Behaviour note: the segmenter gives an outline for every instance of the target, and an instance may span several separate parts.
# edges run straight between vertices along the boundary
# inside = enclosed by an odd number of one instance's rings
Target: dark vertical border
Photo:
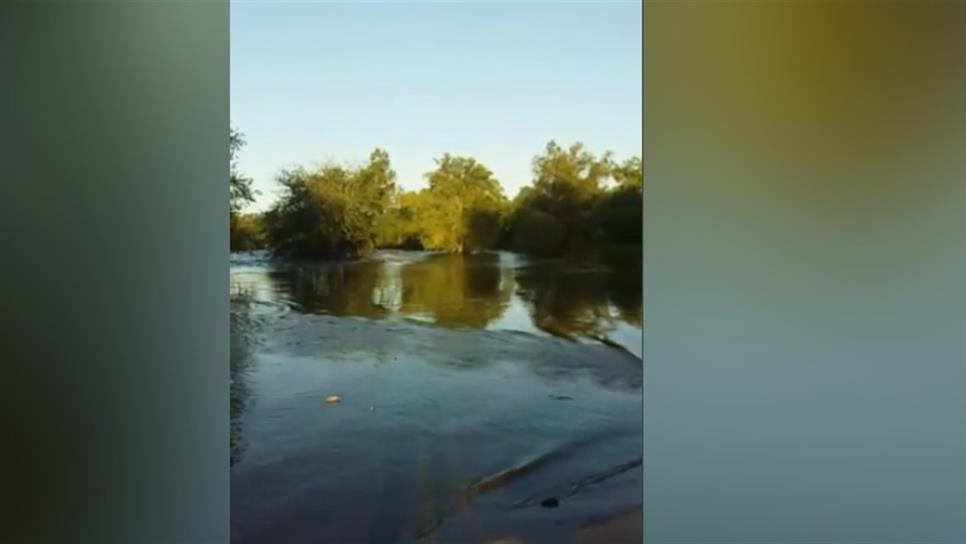
[[[0,540],[7,542],[226,542],[228,537],[228,397],[227,253],[228,3],[196,2],[9,3],[0,9],[0,40],[3,195],[0,199],[0,228],[2,260],[2,392],[0,406],[4,436]]]

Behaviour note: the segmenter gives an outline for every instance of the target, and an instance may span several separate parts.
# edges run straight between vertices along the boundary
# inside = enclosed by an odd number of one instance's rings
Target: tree
[[[251,178],[244,176],[239,172],[237,163],[238,153],[246,142],[242,133],[236,129],[231,128],[229,134],[230,175],[229,182],[229,195],[230,213],[234,214],[238,212],[244,204],[254,202],[254,192],[251,186],[252,182]]]
[[[383,215],[377,218],[374,226],[378,247],[391,248],[424,249],[420,238],[422,229],[420,213],[422,196],[418,193],[399,190],[393,194],[389,208]]]
[[[283,257],[304,259],[331,258],[365,255],[375,248],[377,240],[376,222],[389,209],[395,189],[395,172],[391,169],[388,153],[378,148],[370,156],[368,163],[357,168],[328,164],[311,171],[301,168],[280,173],[277,180],[283,189],[283,196],[265,215],[266,236],[275,254]]]
[[[609,176],[611,168],[611,156],[609,152],[599,159],[585,148],[582,143],[575,143],[565,150],[552,140],[547,145],[543,154],[533,158],[533,186],[537,194],[539,205],[545,211],[559,218],[573,217],[574,212],[583,212],[601,189],[601,183]]]
[[[237,214],[232,223],[232,227],[230,231],[230,246],[232,251],[248,251],[265,248],[264,231],[261,214],[253,213],[246,214]]]
[[[237,162],[238,153],[245,144],[244,135],[236,129],[230,128],[229,135],[229,158],[230,162],[229,183],[229,239],[231,251],[247,250],[246,244],[241,241],[247,238],[248,234],[242,232],[248,225],[240,224],[239,213],[243,206],[254,201],[254,192],[251,186],[253,181],[239,172]]]
[[[472,158],[446,154],[436,160],[437,168],[426,174],[429,184],[429,188],[421,192],[414,202],[421,223],[420,236],[423,245],[427,248],[459,253],[470,253],[491,248],[497,243],[500,233],[502,216],[506,203],[502,188],[489,169]]]
[[[435,168],[425,175],[429,187],[417,192],[401,191],[396,185],[388,154],[377,148],[365,164],[353,168],[330,163],[311,170],[300,168],[279,173],[278,180],[284,194],[263,217],[261,230],[254,228],[258,223],[250,220],[250,232],[261,231],[276,255],[294,258],[334,258],[363,255],[377,247],[420,248],[455,253],[474,253],[500,246],[530,254],[595,259],[603,246],[639,244],[641,239],[643,174],[641,158],[633,157],[617,164],[609,152],[596,156],[578,142],[565,148],[552,141],[532,161],[533,179],[510,204],[492,172],[472,157],[445,154],[436,160]],[[233,131],[233,156],[242,139]],[[257,244],[258,236],[246,235],[247,245]]]
[[[611,173],[612,178],[617,182],[619,186],[625,186],[635,188],[641,190],[643,186],[643,176],[642,159],[639,157],[632,157],[621,164],[613,167]]]
[[[598,226],[595,220],[594,207],[602,191],[602,183],[610,176],[612,161],[609,151],[599,158],[585,149],[582,143],[575,143],[565,149],[552,140],[547,145],[543,153],[533,158],[532,165],[534,179],[531,186],[523,189],[515,200],[509,236],[512,246],[519,251],[547,255],[593,246],[598,236]],[[543,241],[534,238],[547,237]]]
[[[632,157],[623,163],[613,167],[611,176],[618,184],[606,192],[599,200],[596,211],[597,222],[603,230],[607,239],[613,242],[624,243],[640,243],[642,239],[643,197],[643,178],[642,163],[640,157]]]

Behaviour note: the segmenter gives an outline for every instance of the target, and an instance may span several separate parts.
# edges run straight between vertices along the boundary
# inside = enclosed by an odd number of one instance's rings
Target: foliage
[[[230,232],[230,247],[231,251],[250,251],[258,249],[262,249],[266,247],[266,242],[264,232],[263,217],[259,214],[250,213],[252,214],[239,214],[234,218]]]
[[[419,218],[418,233],[423,246],[428,249],[459,253],[471,253],[494,247],[499,238],[503,211],[507,203],[500,184],[486,167],[469,157],[461,157],[446,154],[436,160],[437,168],[425,175],[430,185],[414,201],[416,212]]]
[[[295,259],[323,259],[365,255],[376,247],[432,250],[450,253],[475,253],[499,247],[541,256],[577,255],[594,252],[608,244],[641,245],[643,204],[643,174],[641,158],[635,156],[618,164],[609,152],[597,157],[578,142],[565,148],[552,141],[532,161],[533,182],[522,189],[511,203],[491,171],[472,157],[445,154],[436,160],[436,167],[425,175],[428,187],[418,191],[403,191],[397,187],[387,152],[376,149],[364,165],[352,168],[329,163],[312,170],[301,168],[281,172],[276,179],[282,188],[282,196],[258,222],[250,219],[244,228],[238,226],[233,212],[233,247],[254,247],[266,243],[277,256]],[[233,131],[233,157],[241,140]]]
[[[392,204],[383,216],[376,220],[375,228],[379,247],[408,248],[419,248],[452,253],[473,253],[496,247],[500,237],[507,202],[500,184],[486,167],[472,158],[445,154],[436,161],[437,167],[426,175],[429,187],[417,192],[396,192],[392,198]]]
[[[253,202],[255,193],[252,187],[252,179],[241,174],[238,169],[237,161],[239,151],[245,144],[244,135],[236,129],[230,129],[229,134],[229,231],[230,247],[232,251],[240,250],[239,248],[250,244],[253,225],[250,220],[247,224],[242,224],[239,214],[245,204]]]
[[[616,182],[621,186],[628,186],[636,188],[640,190],[643,186],[643,170],[641,157],[633,157],[619,165],[615,165],[612,169],[611,175]]]
[[[538,201],[545,211],[559,217],[571,212],[579,212],[583,206],[592,201],[600,189],[602,183],[610,173],[610,153],[599,159],[584,148],[583,144],[575,143],[565,150],[552,140],[547,145],[543,154],[533,158],[534,187]]]
[[[351,168],[329,164],[314,170],[299,169],[282,172],[277,179],[283,189],[282,197],[265,215],[265,225],[268,242],[277,255],[288,258],[303,259],[329,258],[364,255],[374,249],[377,239],[376,222],[389,208],[395,188],[395,174],[391,168],[388,153],[377,148],[370,156],[368,163],[358,168]]]
[[[514,250],[523,253],[542,256],[551,256],[559,254],[563,250],[565,239],[564,227],[554,216],[539,209],[524,207],[518,213],[515,219],[511,245]]]
[[[603,193],[597,205],[597,223],[603,230],[607,240],[620,243],[640,243],[642,239],[643,193],[643,177],[641,159],[634,157],[613,169],[612,176],[618,185]]]
[[[592,242],[588,238],[594,231],[592,211],[603,182],[609,174],[610,160],[609,154],[599,159],[584,148],[583,144],[575,143],[565,150],[551,140],[543,154],[533,158],[533,193],[529,204],[534,208],[552,215],[562,226],[568,249]]]
[[[573,254],[582,252],[608,242],[639,242],[642,216],[642,162],[635,157],[616,165],[610,153],[597,157],[578,142],[565,149],[552,140],[542,153],[533,159],[533,184],[520,192],[514,202],[505,239],[509,247],[520,252],[543,255]],[[608,188],[607,183],[612,180],[616,183]]]
[[[388,210],[376,220],[374,227],[376,232],[377,246],[385,248],[416,249],[424,249],[420,237],[422,229],[420,213],[422,208],[421,201],[420,193],[398,191],[392,197],[392,203]]]
[[[251,178],[246,177],[239,172],[237,164],[238,154],[240,150],[246,143],[243,134],[236,129],[230,129],[229,136],[229,153],[230,165],[229,188],[229,201],[230,211],[232,215],[236,214],[244,204],[254,202],[254,192],[252,188],[252,182]]]

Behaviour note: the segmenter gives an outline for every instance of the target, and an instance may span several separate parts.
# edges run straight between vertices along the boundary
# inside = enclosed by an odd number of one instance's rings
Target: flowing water
[[[463,256],[386,251],[361,260],[306,264],[273,262],[261,254],[234,255],[231,264],[231,517],[233,542],[391,543],[396,542],[497,543],[640,542],[642,491],[642,310],[640,254],[582,261],[534,260],[505,252]],[[325,402],[335,394],[340,402]]]

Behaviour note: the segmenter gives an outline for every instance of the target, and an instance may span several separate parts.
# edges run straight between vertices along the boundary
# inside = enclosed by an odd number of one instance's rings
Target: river
[[[234,254],[230,263],[231,363],[231,517],[233,542],[328,542],[340,544],[405,542],[490,543],[641,542],[642,488],[642,302],[640,253],[574,262],[532,259],[506,252],[459,256],[403,251],[381,251],[366,259],[318,263],[277,263],[260,253]]]

